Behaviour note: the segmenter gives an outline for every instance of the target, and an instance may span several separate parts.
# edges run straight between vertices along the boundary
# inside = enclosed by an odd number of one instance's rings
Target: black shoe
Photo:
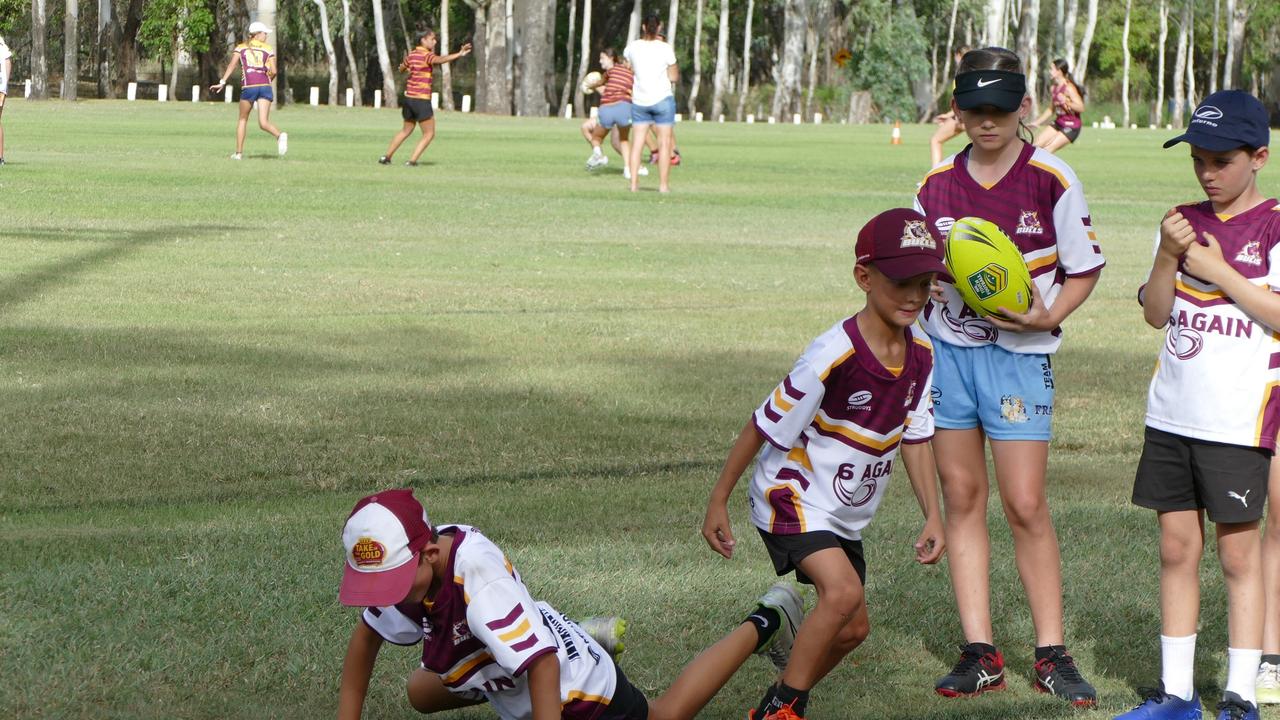
[[[1035,666],[1036,680],[1035,687],[1039,691],[1057,696],[1069,702],[1075,707],[1088,708],[1096,706],[1097,696],[1096,689],[1083,678],[1072,657],[1064,652],[1054,650],[1052,655],[1036,662]]]
[[[416,161],[410,160],[405,162],[405,166],[410,167],[416,167],[420,164]]]
[[[384,165],[391,165],[391,160],[389,156],[383,156],[379,158],[378,163]]]
[[[961,647],[961,657],[950,673],[936,683],[935,692],[945,697],[965,697],[978,695],[990,691],[999,690],[1005,688],[1003,656],[998,650],[985,651],[979,644],[972,643]]]

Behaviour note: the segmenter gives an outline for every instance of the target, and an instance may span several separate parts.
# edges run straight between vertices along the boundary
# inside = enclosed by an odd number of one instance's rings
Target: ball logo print
[[[1170,353],[1180,360],[1190,360],[1200,353],[1204,345],[1203,336],[1197,331],[1191,328],[1171,325],[1166,337],[1166,346]]]
[[[873,398],[873,394],[869,391],[864,390],[853,393],[849,396],[847,408],[850,409],[864,410],[868,409],[870,403]]]
[[[982,300],[986,300],[1002,292],[1008,286],[1008,274],[1005,268],[993,263],[970,275],[967,279],[974,293]]]
[[[1218,107],[1207,105],[1200,108],[1195,111],[1195,117],[1199,119],[1208,120],[1215,120],[1223,118],[1223,113]]]
[[[834,493],[842,504],[852,507],[860,507],[868,504],[875,495],[878,485],[876,476],[870,474],[859,482],[855,477],[855,465],[846,463],[839,466],[838,470],[832,481]]]

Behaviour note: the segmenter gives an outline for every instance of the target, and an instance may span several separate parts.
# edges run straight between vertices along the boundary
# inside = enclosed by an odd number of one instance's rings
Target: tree
[[[477,58],[477,74],[476,81],[477,107],[481,112],[509,115],[511,111],[511,81],[506,28],[506,3],[502,0],[465,0],[474,10],[475,36],[473,53]]]
[[[713,92],[711,110],[711,117],[715,118],[723,112],[723,103],[729,72],[729,0],[720,0],[720,12],[717,45],[717,57],[713,83]]]
[[[99,98],[115,98],[114,85],[111,81],[112,54],[114,29],[114,20],[112,4],[111,0],[98,0],[97,49],[97,86]]]
[[[362,94],[359,67],[356,62],[354,50],[351,39],[351,23],[350,0],[342,0],[343,8],[343,26],[342,30],[344,50],[347,62],[348,75],[356,102],[362,102]]]
[[[444,109],[451,110],[455,108],[453,99],[452,80],[452,63],[447,63],[439,66],[441,73],[441,86],[439,92],[441,96],[441,104]],[[441,0],[440,21],[440,42],[441,52],[447,54],[451,51],[450,42],[450,0]]]
[[[31,67],[32,83],[31,98],[36,99],[48,99],[48,69],[46,53],[46,23],[47,17],[45,0],[32,0],[31,53]]]
[[[574,38],[576,14],[576,0],[569,0],[569,14],[568,31],[566,35],[566,53],[565,80],[558,107],[557,115],[563,114],[565,107],[569,104],[573,81],[574,49]]]
[[[750,85],[752,35],[752,18],[754,11],[754,0],[748,0],[743,36],[742,71],[739,94],[735,117],[737,121],[743,121],[745,108],[749,93]]]
[[[119,34],[116,43],[118,50],[117,80],[119,84],[118,91],[122,91],[126,83],[136,81],[137,47],[137,40],[143,17],[143,0],[129,0],[123,24],[117,24]]]
[[[78,12],[78,0],[66,0],[65,5],[63,49],[64,47],[64,65],[61,92],[61,99],[72,101],[77,99],[78,90],[77,86],[79,73]]]
[[[201,52],[208,49],[210,33],[214,25],[214,16],[201,0],[151,0],[145,7],[143,20],[140,30],[140,38],[143,45],[151,54],[162,56],[167,55],[174,60],[170,85],[173,98],[176,99],[177,56],[182,47],[194,52]]]
[[[1168,17],[1169,13],[1168,0],[1160,0],[1159,11],[1158,57],[1157,66],[1157,92],[1154,115],[1151,122],[1158,125],[1163,123],[1163,118],[1165,98],[1166,52],[1168,32]]]
[[[1130,73],[1131,59],[1129,41],[1131,22],[1131,14],[1132,0],[1126,0],[1122,39],[1123,58],[1122,91],[1123,115],[1123,126],[1127,128],[1130,124],[1130,99],[1129,95],[1130,83]]]
[[[642,14],[642,0],[634,0],[632,11],[629,17],[629,23],[627,41],[629,43],[635,40],[639,36]]]
[[[1187,11],[1191,0],[1184,0],[1184,9],[1181,20],[1176,48],[1173,79],[1174,93],[1174,105],[1171,120],[1175,126],[1182,127],[1185,104],[1185,93],[1184,75],[1186,67],[1186,53],[1188,45],[1189,15]]]
[[[784,39],[782,60],[771,114],[777,118],[794,112],[798,104],[801,69],[803,61],[805,36],[807,28],[807,0],[786,0],[784,12]]]
[[[1194,67],[1195,45],[1194,0],[1188,0],[1187,7],[1188,43],[1186,65],[1187,95],[1187,103],[1189,107],[1194,107],[1197,103],[1197,94]]]
[[[518,82],[515,91],[515,112],[517,116],[546,117],[549,113],[549,105],[546,88],[546,77],[552,67],[553,55],[549,32],[554,20],[554,4],[543,0],[518,0],[516,10],[521,20],[515,25],[515,40],[517,51]]]
[[[665,33],[669,42],[674,45],[676,41],[676,36],[678,16],[678,8],[679,4],[678,0],[670,0],[667,24],[665,28]]]
[[[696,112],[696,102],[699,94],[701,81],[701,40],[702,36],[704,0],[697,0],[696,8],[693,53],[693,71],[688,101],[688,111],[691,115]]]
[[[382,91],[384,103],[391,108],[397,107],[397,99],[394,74],[393,76],[386,35],[383,8],[383,0],[371,0],[373,11],[373,23],[378,61],[382,76]]]
[[[1098,16],[1098,0],[1088,0],[1087,18],[1076,59],[1076,65],[1072,67],[1073,76],[1080,85],[1084,84],[1087,76],[1090,51]]]
[[[1075,34],[1075,29],[1078,19],[1078,0],[1066,0],[1065,22],[1063,28],[1063,50],[1064,56],[1073,75],[1077,72]]]
[[[592,0],[583,0],[583,17],[582,22],[580,55],[574,95],[575,115],[582,118],[585,114],[585,99],[581,87],[581,83],[585,76],[589,67],[590,41],[592,18]]]
[[[328,105],[338,105],[338,75],[336,54],[331,37],[327,8],[325,0],[312,0],[317,7],[319,12],[321,34],[327,62],[329,75],[328,96]]]
[[[986,0],[985,15],[984,44],[990,46],[1005,47],[1006,30],[1007,26],[1006,15],[1007,9],[1006,0]]]
[[[1249,0],[1227,0],[1227,20],[1229,24],[1223,73],[1223,79],[1222,88],[1231,89],[1241,84],[1241,73],[1246,24],[1250,14]]]
[[[1218,82],[1220,67],[1219,57],[1220,39],[1220,20],[1221,0],[1214,0],[1214,10],[1212,36],[1212,43],[1210,77],[1210,87],[1209,89],[1210,95],[1218,90]]]
[[[1038,66],[1039,58],[1038,44],[1040,9],[1040,0],[1022,0],[1022,9],[1017,40],[1017,52],[1026,64],[1027,90],[1032,100],[1031,116],[1039,115],[1038,97],[1040,75]]]

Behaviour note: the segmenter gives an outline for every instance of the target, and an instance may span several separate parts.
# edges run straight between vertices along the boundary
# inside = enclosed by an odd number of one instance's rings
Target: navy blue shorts
[[[271,86],[254,86],[242,89],[240,100],[255,103],[259,100],[273,101],[274,98]]]

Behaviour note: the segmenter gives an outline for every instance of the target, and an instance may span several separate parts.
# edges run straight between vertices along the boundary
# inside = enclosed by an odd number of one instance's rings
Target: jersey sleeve
[[[825,385],[803,355],[790,372],[755,412],[752,418],[756,429],[771,444],[784,451],[789,451],[816,415],[825,392]]]
[[[535,659],[547,653],[556,653],[557,645],[527,589],[509,573],[501,577],[481,580],[475,583],[464,582],[464,588],[469,598],[467,609],[467,621],[474,636],[484,643],[499,665],[514,676],[522,675]]]
[[[362,621],[386,641],[398,645],[407,646],[416,644],[422,640],[423,635],[422,626],[411,619],[393,607],[367,607],[362,614]]]
[[[930,441],[934,435],[935,428],[931,389],[933,385],[934,372],[931,368],[924,386],[920,391],[914,406],[908,411],[907,423],[903,438],[904,444],[915,444]]]
[[[1090,214],[1081,183],[1076,180],[1070,183],[1054,207],[1054,224],[1056,232],[1058,263],[1068,277],[1090,275],[1100,270],[1106,263],[1091,223]]]
[[[1271,238],[1271,246],[1268,252],[1268,272],[1265,278],[1268,287],[1274,292],[1280,292],[1280,237]]]

